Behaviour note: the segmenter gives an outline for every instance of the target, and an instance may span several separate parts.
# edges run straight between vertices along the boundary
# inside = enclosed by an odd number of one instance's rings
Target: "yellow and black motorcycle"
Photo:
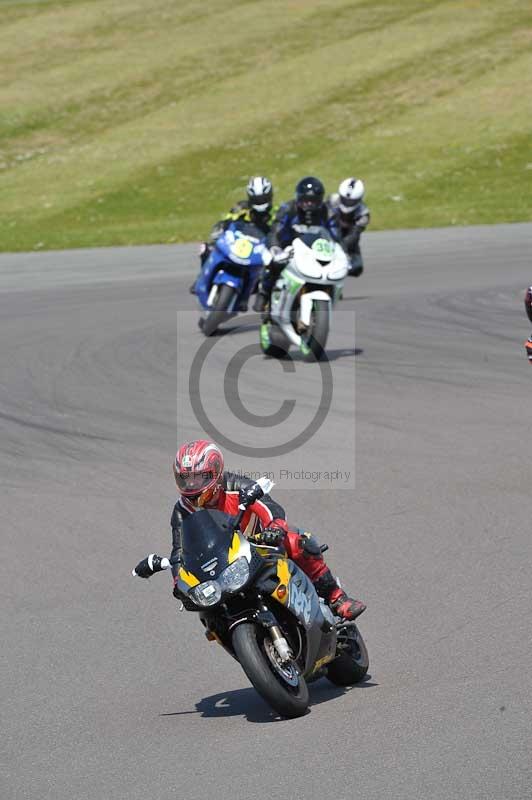
[[[240,532],[239,527],[246,506],[265,494],[265,479],[261,479],[247,495],[236,518],[216,510],[199,510],[184,519],[182,527],[182,548],[174,567],[177,590],[186,610],[198,612],[208,639],[219,643],[239,662],[252,684],[265,701],[283,717],[299,717],[307,711],[309,700],[307,683],[325,675],[336,685],[352,685],[364,677],[368,668],[368,651],[356,624],[338,618],[317,594],[311,581],[297,565],[286,557],[284,549],[255,543]]]

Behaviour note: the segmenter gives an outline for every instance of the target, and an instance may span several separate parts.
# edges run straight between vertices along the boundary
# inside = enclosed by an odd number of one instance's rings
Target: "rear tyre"
[[[369,667],[369,658],[367,649],[361,634],[357,627],[355,626],[350,629],[348,636],[349,642],[349,648],[342,651],[340,655],[327,666],[327,676],[330,681],[336,685],[341,686],[345,686],[352,685],[362,680],[365,676]]]
[[[231,314],[227,310],[231,304],[237,293],[233,287],[224,284],[219,287],[214,306],[205,319],[201,327],[205,336],[211,336],[223,322],[230,318]]]
[[[301,349],[305,361],[310,362],[323,359],[324,354],[329,332],[329,313],[330,305],[329,301],[323,300],[314,300],[313,305],[309,330],[307,335],[301,337],[302,340]]]
[[[276,666],[272,654],[274,650],[268,631],[251,623],[240,623],[233,632],[232,641],[237,658],[248,678],[256,690],[267,703],[282,716],[290,718],[299,717],[305,714],[308,708],[309,698],[308,688],[304,679],[299,673],[291,661],[286,665],[280,663]]]
[[[262,323],[260,330],[260,342],[263,353],[267,356],[280,359],[286,357],[290,346],[289,340],[280,328],[269,321]]]

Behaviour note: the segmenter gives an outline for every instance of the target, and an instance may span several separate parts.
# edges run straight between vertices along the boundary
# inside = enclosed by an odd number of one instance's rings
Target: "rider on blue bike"
[[[202,266],[210,255],[212,248],[217,239],[227,228],[232,222],[237,221],[251,222],[266,236],[271,230],[273,211],[273,188],[269,179],[262,176],[255,176],[250,178],[247,187],[247,198],[237,203],[226,216],[214,225],[207,241],[202,242],[200,246],[200,260]],[[197,278],[190,288],[190,292],[195,295]]]

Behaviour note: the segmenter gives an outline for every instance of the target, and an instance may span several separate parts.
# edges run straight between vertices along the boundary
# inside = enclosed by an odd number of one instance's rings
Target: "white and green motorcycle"
[[[274,284],[268,311],[264,316],[260,331],[261,350],[269,356],[283,359],[292,344],[298,347],[306,361],[320,360],[324,354],[330,327],[332,307],[340,297],[349,264],[342,246],[335,241],[327,229],[320,226],[295,225],[298,235],[292,243],[292,253],[289,261]]]

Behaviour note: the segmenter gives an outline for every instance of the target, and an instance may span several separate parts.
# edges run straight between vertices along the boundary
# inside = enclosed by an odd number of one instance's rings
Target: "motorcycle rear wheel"
[[[361,634],[357,627],[354,627],[350,636],[350,646],[348,650],[342,651],[338,657],[327,666],[327,678],[336,685],[341,686],[345,686],[352,685],[362,680],[365,676],[369,667],[369,658],[367,649],[365,643]]]
[[[283,667],[275,669],[266,651],[266,647],[272,644],[267,631],[255,624],[246,622],[238,625],[233,631],[232,642],[237,658],[248,678],[256,690],[267,703],[282,716],[290,718],[296,718],[305,714],[308,708],[309,700],[308,688],[304,679],[296,670],[294,665],[289,665],[292,669],[286,668],[287,678],[283,677]]]
[[[210,336],[215,333],[220,324],[229,319],[231,315],[227,310],[234,298],[236,291],[233,287],[223,284],[219,288],[214,306],[207,316],[204,320],[202,326],[202,330],[205,336]]]

